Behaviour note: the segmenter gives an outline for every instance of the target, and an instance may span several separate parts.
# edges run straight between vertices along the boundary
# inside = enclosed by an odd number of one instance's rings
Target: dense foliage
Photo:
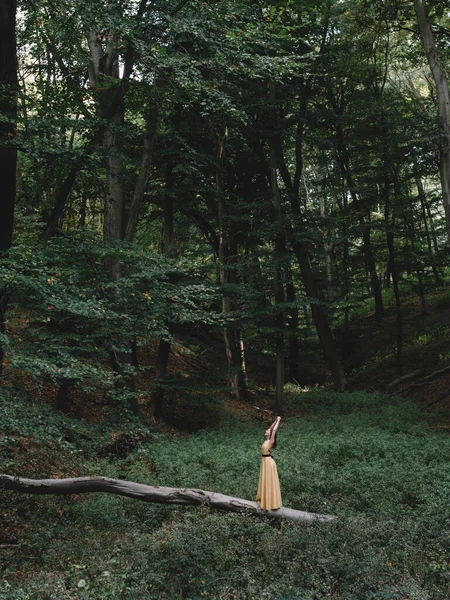
[[[377,315],[384,312],[383,289],[393,287],[397,312],[396,339],[396,370],[403,370],[402,281],[417,287],[425,310],[425,289],[443,283],[447,247],[446,192],[439,189],[445,155],[435,105],[440,103],[439,89],[434,90],[422,45],[426,44],[417,3],[359,1],[314,2],[157,2],[137,1],[56,3],[40,0],[20,5],[17,14],[18,83],[8,88],[9,107],[16,89],[16,105],[12,115],[18,125],[3,144],[19,150],[14,246],[4,272],[7,283],[1,298],[14,297],[10,312],[33,310],[26,331],[19,332],[28,355],[22,359],[12,316],[4,344],[11,351],[11,363],[49,374],[58,372],[60,381],[90,386],[123,377],[131,398],[135,392],[130,378],[137,367],[132,348],[152,338],[159,346],[155,357],[153,411],[160,417],[171,342],[183,337],[174,325],[174,318],[219,323],[209,312],[222,312],[228,381],[240,399],[247,393],[245,356],[257,338],[276,361],[277,407],[281,411],[283,382],[304,381],[300,346],[315,330],[331,377],[338,391],[348,382],[340,353],[346,349],[351,311],[373,296]],[[431,1],[427,13],[440,66],[446,66],[446,12]],[[37,283],[40,276],[25,272],[23,261],[47,278],[48,286]],[[186,270],[195,276],[189,285],[177,272]],[[127,248],[108,255],[101,243],[119,248]],[[78,363],[78,375],[71,377],[67,369]],[[166,305],[168,295],[177,299],[176,307]],[[345,331],[336,344],[338,328]]]

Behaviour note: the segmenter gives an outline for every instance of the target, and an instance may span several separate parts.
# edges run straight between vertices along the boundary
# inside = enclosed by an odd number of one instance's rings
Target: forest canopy
[[[341,0],[326,1],[250,2],[47,1],[18,2],[7,0],[2,11],[1,151],[5,168],[2,226],[2,346],[8,365],[54,382],[61,408],[75,383],[88,389],[106,385],[137,414],[143,396],[135,377],[141,370],[152,370],[151,403],[154,416],[161,417],[170,354],[178,345],[202,347],[206,339],[223,339],[224,381],[240,399],[248,396],[248,363],[272,359],[277,411],[281,411],[284,382],[312,383],[301,347],[320,346],[314,376],[320,384],[328,380],[341,392],[347,385],[345,354],[351,351],[350,314],[371,301],[378,316],[384,313],[383,292],[392,288],[396,307],[396,373],[403,370],[402,285],[414,285],[425,307],[425,288],[443,284],[449,231],[449,175],[447,51],[449,15],[442,2]],[[138,350],[151,342],[152,360],[138,361]]]

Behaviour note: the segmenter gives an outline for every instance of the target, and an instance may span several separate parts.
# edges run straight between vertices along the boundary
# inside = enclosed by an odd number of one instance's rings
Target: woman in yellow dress
[[[276,447],[276,441],[277,431],[282,417],[278,417],[271,426],[265,433],[266,440],[262,446],[262,454],[260,472],[256,501],[260,504],[261,508],[268,510],[274,510],[279,509],[282,505],[280,486],[276,464],[271,454],[271,449]]]

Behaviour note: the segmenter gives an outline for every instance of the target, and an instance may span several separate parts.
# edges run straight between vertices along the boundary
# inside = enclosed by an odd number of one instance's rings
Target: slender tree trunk
[[[296,296],[291,267],[289,264],[285,269],[286,275],[286,296],[287,300],[291,306],[289,309],[289,318],[288,325],[290,333],[288,341],[289,349],[288,359],[289,379],[291,381],[300,382],[299,365],[299,312],[296,303]]]
[[[402,373],[403,363],[403,334],[402,311],[398,280],[398,273],[395,258],[394,236],[393,229],[395,225],[395,221],[393,217],[392,225],[388,224],[387,237],[387,242],[389,254],[390,268],[392,276],[392,281],[396,305],[396,370],[398,376]],[[389,217],[387,214],[387,220]]]
[[[334,295],[332,271],[332,261],[331,256],[332,250],[332,246],[328,239],[330,235],[329,227],[324,226],[323,235],[323,245],[325,258],[325,262],[327,281],[327,289],[328,301],[332,303]],[[320,174],[317,166],[314,166],[314,172],[317,183],[317,190],[319,198],[319,207],[321,219],[325,222],[326,216],[324,191],[320,179]]]
[[[237,282],[235,266],[237,251],[237,243],[230,229],[227,200],[227,196],[223,182],[224,160],[225,149],[228,133],[227,127],[225,127],[223,136],[218,136],[215,185],[217,194],[219,229],[219,247],[218,251],[220,266],[220,283],[225,286],[228,284]],[[224,338],[227,361],[229,367],[233,373],[230,381],[234,394],[239,401],[247,398],[247,387],[244,348],[241,334],[234,326],[226,326],[224,330]],[[222,312],[227,315],[233,310],[232,300],[225,289],[222,304]]]
[[[16,134],[17,95],[18,87],[15,25],[16,19],[16,0],[3,0],[0,4],[0,163],[2,170],[1,208],[0,219],[0,260],[8,251],[12,242],[16,188],[17,152],[14,139]],[[0,331],[3,335],[6,331],[6,321],[5,316],[8,301],[6,287],[0,283]],[[3,368],[4,349],[0,344],[0,376]]]
[[[85,227],[86,225],[87,209],[87,199],[85,195],[83,194],[81,198],[80,209],[78,224],[78,227]]]
[[[167,339],[161,337],[159,341],[158,349],[155,366],[155,374],[156,384],[151,396],[152,414],[154,418],[160,419],[162,415],[162,408],[165,394],[164,385],[164,380],[167,374],[167,370],[171,344]],[[173,170],[175,163],[168,163],[166,170],[166,182],[164,198],[164,218],[163,239],[164,237],[163,250],[164,254],[169,257],[175,257],[176,251],[174,232],[173,205],[173,197],[174,177]]]
[[[343,237],[342,266],[343,272],[344,294],[346,299],[346,303],[344,315],[344,328],[345,336],[347,336],[349,332],[349,309],[348,302],[350,291],[350,278],[349,257],[350,253],[349,250],[348,231],[346,221],[347,221],[348,209],[347,190],[343,190],[342,195],[342,204],[344,217],[343,230]]]
[[[73,165],[57,193],[54,207],[42,234],[42,239],[46,242],[54,235],[60,226],[61,222],[67,203],[69,195],[73,187],[77,175],[81,167],[81,160],[77,164]]]
[[[329,365],[333,380],[338,391],[344,391],[347,383],[345,375],[336,345],[334,337],[329,326],[326,314],[322,305],[317,303],[311,303],[311,310],[313,319],[322,349]],[[307,295],[310,297],[320,299],[319,290],[312,272],[307,252],[303,245],[295,241],[293,248],[299,264]]]
[[[56,401],[56,406],[55,404],[56,409],[61,411],[65,411],[67,407],[68,397],[68,393],[69,387],[68,382],[64,381],[59,383],[57,392]]]
[[[432,29],[427,17],[428,8],[424,0],[414,0],[414,5],[420,32],[430,68],[436,87],[438,110],[440,137],[440,174],[442,193],[447,224],[447,234],[450,242],[450,96],[448,80],[438,54]]]
[[[162,411],[164,396],[164,380],[167,374],[167,368],[171,345],[166,339],[160,338],[156,362],[155,377],[157,384],[151,396],[152,414],[155,419],[160,419],[162,415]]]
[[[247,389],[247,383],[245,357],[245,348],[241,330],[236,327],[231,327],[227,329],[230,337],[230,345],[232,352],[232,366],[235,370],[236,374],[237,398],[241,400],[247,399],[248,390]],[[236,286],[238,283],[237,270],[236,266],[238,254],[238,249],[237,236],[231,228],[229,243],[230,254],[228,258],[228,282]],[[233,301],[231,301],[230,310],[234,310],[235,306]]]
[[[104,132],[104,148],[107,155],[107,192],[105,203],[103,230],[103,236],[106,241],[123,240],[124,208],[124,189],[123,185],[124,165],[121,152],[120,133],[120,128],[123,124],[124,116],[124,105],[123,98],[110,122],[110,126]],[[133,372],[133,362],[131,346],[132,340],[122,340],[120,344],[121,348],[114,351],[115,370],[121,377],[120,381],[117,386],[118,390],[123,390],[128,399],[131,411],[137,415],[139,411],[136,393],[135,378]],[[107,261],[106,265],[111,281],[117,282],[121,277],[119,260],[115,258]]]
[[[169,159],[166,165],[164,199],[163,242],[163,253],[169,258],[174,258],[177,253],[174,228],[174,199],[175,177],[174,169],[176,165],[175,155],[177,148],[176,136],[178,133],[181,125],[182,109],[182,105],[178,104],[175,109],[172,121],[172,126],[173,138],[169,143],[172,156]],[[162,408],[165,394],[164,383],[164,378],[166,377],[171,345],[167,339],[161,337],[159,341],[158,352],[156,358],[155,371],[156,385],[151,396],[152,412],[153,416],[158,419],[162,417]],[[169,323],[169,331],[172,329]]]
[[[15,143],[16,130],[17,96],[18,87],[15,28],[16,0],[3,0],[0,4],[0,134],[0,163],[2,167],[2,199],[0,225],[0,255],[6,252],[11,245],[13,231],[16,184],[17,151]]]
[[[443,280],[434,263],[433,257],[434,255],[432,241],[432,237],[428,223],[429,209],[423,184],[420,177],[417,173],[415,176],[415,180],[421,207],[422,216],[427,243],[428,250],[432,264],[432,268],[435,281],[437,285],[443,285]],[[429,224],[432,228],[432,223]]]
[[[385,218],[386,234],[389,257],[389,268],[392,278],[392,282],[396,305],[396,374],[401,375],[403,367],[403,323],[402,308],[399,287],[398,269],[396,260],[395,251],[394,235],[395,227],[395,212],[392,210],[392,222],[390,222],[390,188],[389,165],[389,156],[386,147],[383,152],[384,154],[384,173],[383,196],[385,211]],[[395,184],[397,192],[399,191],[399,182],[397,177]]]
[[[284,312],[280,305],[284,304],[283,272],[282,261],[286,249],[286,245],[282,214],[281,200],[277,177],[277,162],[274,148],[270,147],[270,175],[274,209],[275,215],[275,224],[276,230],[274,242],[274,292],[276,311],[275,323],[277,328],[276,337],[276,390],[274,411],[280,416],[283,412],[283,392],[285,376],[285,372],[284,325]]]
[[[157,126],[158,108],[156,104],[152,103],[149,110],[146,133],[144,137],[143,147],[140,167],[126,221],[124,235],[124,239],[129,242],[133,242],[137,226],[140,210],[146,189],[151,168],[152,162],[152,155],[153,145],[156,134]],[[157,377],[163,378],[166,374],[168,357],[170,348],[166,351],[162,344],[163,340],[160,340],[156,367]],[[131,392],[131,409],[134,414],[138,414],[139,410],[138,401],[136,393],[136,385],[134,376],[130,375],[128,385]],[[164,392],[162,387],[157,390],[157,396],[152,401],[152,405],[153,415],[157,418],[161,417],[161,412]],[[131,344],[131,353],[126,355],[126,360],[134,367],[138,367],[135,336]],[[173,228],[173,218],[172,220],[172,230]]]
[[[126,241],[132,242],[134,238],[139,216],[140,210],[146,189],[150,173],[152,162],[152,156],[154,140],[156,135],[158,115],[158,106],[154,103],[152,103],[149,110],[146,133],[144,138],[140,169],[136,183],[128,213],[128,217],[124,237]]]

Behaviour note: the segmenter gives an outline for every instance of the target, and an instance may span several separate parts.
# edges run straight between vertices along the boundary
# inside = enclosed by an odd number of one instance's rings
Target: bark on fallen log
[[[444,368],[436,371],[425,377],[420,381],[416,383],[409,386],[402,390],[402,393],[405,393],[413,389],[424,387],[431,384],[433,382],[449,372],[450,372],[450,365]]]
[[[48,479],[36,480],[0,474],[0,488],[31,494],[74,494],[98,492],[103,492],[121,495],[143,501],[158,503],[194,505],[203,505],[219,509],[235,512],[243,512],[273,519],[286,519],[305,522],[330,521],[337,517],[333,516],[318,514],[282,507],[277,510],[264,510],[255,502],[222,494],[198,489],[176,488],[153,486],[122,480],[103,477],[86,477],[62,479]]]
[[[393,388],[402,383],[406,381],[409,381],[424,374],[425,370],[422,368],[410,373],[409,373],[397,378],[386,386],[386,391],[392,390]]]

